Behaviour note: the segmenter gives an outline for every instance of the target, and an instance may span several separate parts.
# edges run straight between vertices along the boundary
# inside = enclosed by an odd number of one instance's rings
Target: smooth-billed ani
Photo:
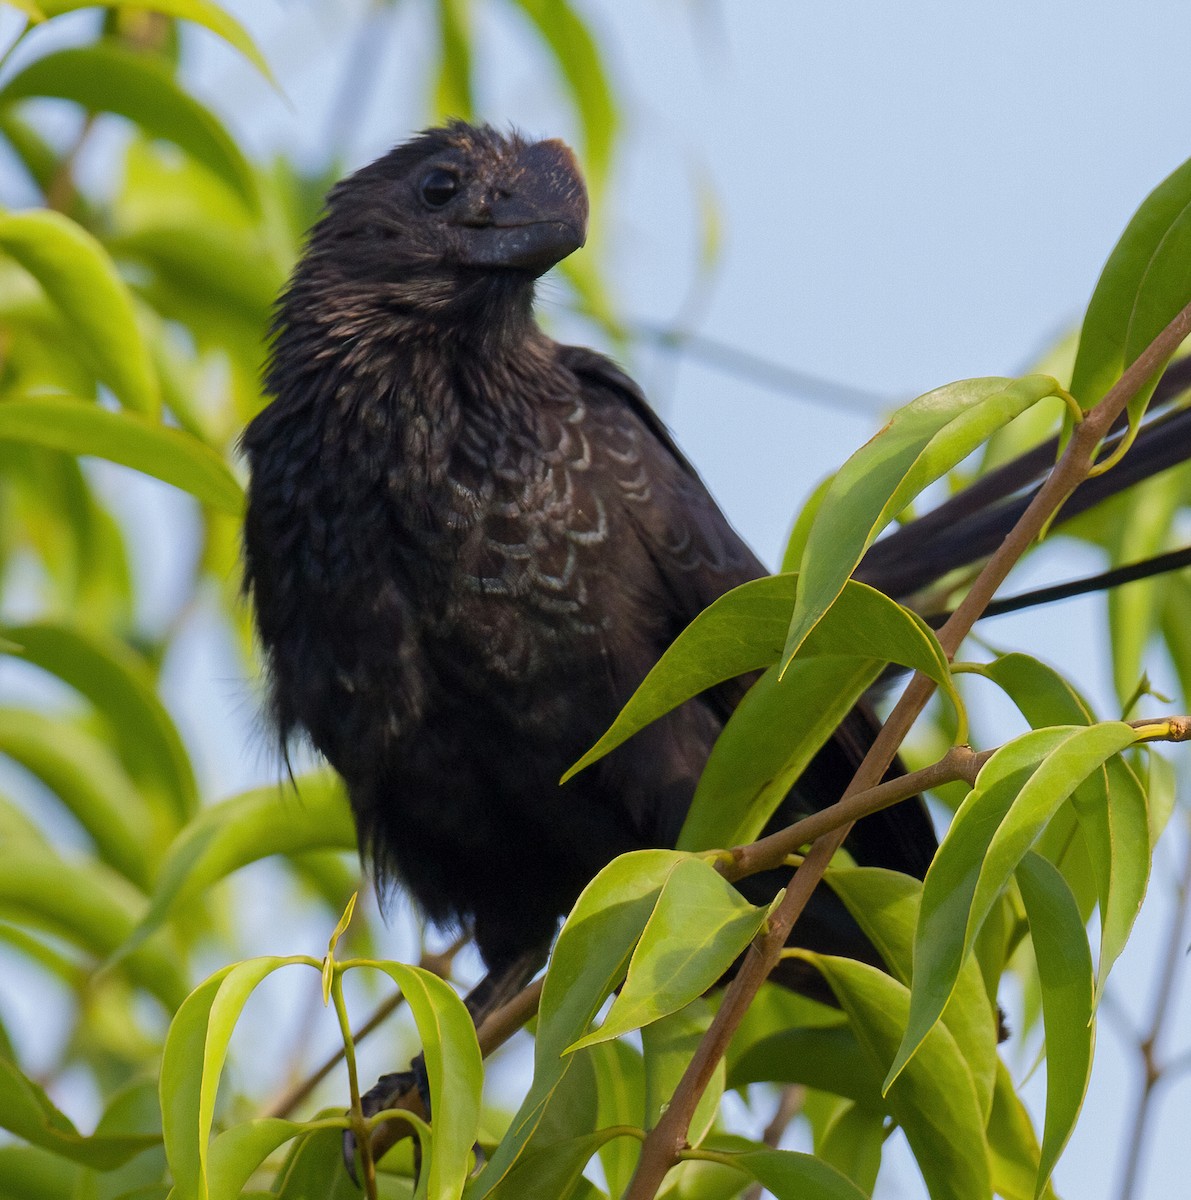
[[[456,124],[425,132],[334,187],[279,305],[266,388],[272,399],[242,438],[252,474],[244,539],[246,578],[267,660],[274,716],[282,738],[304,732],[346,781],[363,849],[382,879],[399,879],[431,919],[470,927],[489,972],[511,984],[540,962],[559,920],[595,873],[622,851],[674,843],[711,746],[746,684],[725,685],[682,706],[566,784],[559,777],[599,736],[674,637],[712,600],[762,571],[631,380],[608,357],[551,340],[533,320],[534,280],[584,242],[588,199],[575,161],[565,145]],[[923,876],[937,843],[924,807],[913,800],[859,822],[847,844],[858,861]],[[875,721],[861,706],[825,744],[773,823],[836,801],[871,741]],[[997,529],[935,552],[925,536],[864,565],[869,581],[901,596],[995,546]],[[871,960],[874,952],[839,904],[823,893],[795,929],[802,943]],[[746,886],[755,898],[771,895],[783,880],[765,877]]]

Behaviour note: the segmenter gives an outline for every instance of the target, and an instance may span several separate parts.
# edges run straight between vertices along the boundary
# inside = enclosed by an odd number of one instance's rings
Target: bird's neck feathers
[[[356,472],[391,475],[396,464],[411,495],[440,481],[448,469],[454,445],[466,430],[485,440],[514,423],[512,410],[531,423],[538,391],[535,382],[554,373],[557,347],[534,322],[532,282],[489,276],[462,300],[459,286],[436,310],[427,286],[412,305],[409,284],[328,287],[325,280],[313,287],[299,274],[279,306],[266,390],[275,398],[261,418],[271,425],[288,425],[291,441],[300,427],[314,435],[299,439],[324,454],[346,451],[344,467]]]

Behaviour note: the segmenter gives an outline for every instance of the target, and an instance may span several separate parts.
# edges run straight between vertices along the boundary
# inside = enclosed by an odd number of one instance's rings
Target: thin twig
[[[716,1015],[687,1068],[669,1106],[647,1138],[624,1200],[652,1200],[684,1147],[695,1108],[755,994],[777,962],[791,930],[851,826],[845,826],[816,840],[796,872],[766,931],[751,946]],[[1063,502],[1091,470],[1097,448],[1119,414],[1191,332],[1191,307],[1189,303],[1125,371],[1116,384],[1075,429],[1064,453],[1012,530],[975,580],[967,595],[940,631],[939,642],[951,658],[1024,551],[1045,530]],[[873,742],[843,799],[878,785],[902,742],[934,691],[934,681],[916,673]]]
[[[817,838],[925,791],[956,781],[974,782],[979,771],[993,751],[975,752],[970,746],[957,746],[952,748],[936,763],[848,796],[835,804],[811,814],[787,827],[747,845],[735,847],[719,869],[731,881],[782,865],[790,855]]]

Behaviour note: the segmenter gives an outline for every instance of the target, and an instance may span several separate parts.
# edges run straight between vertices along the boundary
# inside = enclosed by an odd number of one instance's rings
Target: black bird
[[[273,399],[243,434],[251,475],[244,539],[246,577],[268,666],[273,713],[282,740],[303,732],[345,779],[363,849],[380,880],[398,879],[432,920],[471,927],[490,976],[473,1000],[473,1012],[491,1006],[540,966],[557,925],[584,885],[614,856],[636,848],[674,844],[710,747],[749,681],[723,686],[681,707],[560,788],[559,776],[598,738],[669,643],[703,608],[733,586],[764,573],[628,376],[605,356],[551,340],[533,320],[534,280],[584,243],[588,199],[568,148],[455,123],[425,132],[334,187],[278,307],[266,389]],[[925,808],[913,800],[859,822],[848,844],[857,861],[923,876],[937,844]],[[859,706],[825,745],[779,812],[775,825],[836,801],[874,736],[875,719]],[[875,953],[843,909],[825,893],[796,929],[802,943],[874,961]],[[997,530],[954,547],[912,584],[917,588],[996,545]],[[753,898],[772,895],[785,879],[763,878],[742,885]],[[985,507],[1023,484],[1008,478]]]

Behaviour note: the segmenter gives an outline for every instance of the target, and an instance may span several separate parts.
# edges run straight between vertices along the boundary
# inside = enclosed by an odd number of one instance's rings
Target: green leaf
[[[0,106],[34,96],[56,97],[75,102],[90,112],[113,112],[137,123],[149,136],[171,141],[221,178],[253,208],[259,203],[251,167],[219,119],[180,87],[169,71],[159,60],[111,41],[99,41],[83,47],[72,47],[43,56],[18,73],[0,89]]]
[[[891,1113],[903,1128],[933,1200],[974,1200],[992,1196],[984,1122],[971,1074],[951,1034],[942,1023],[931,1028],[914,1059],[890,1085],[886,1098]],[[904,986],[876,968],[847,959],[798,951],[822,972],[847,1015],[850,1024],[873,1067],[879,1072],[893,1058],[909,1015],[910,993]]]
[[[55,675],[90,700],[101,720],[110,728],[122,762],[147,799],[161,799],[179,824],[198,811],[197,788],[185,746],[172,720],[157,695],[154,680],[143,659],[124,643],[98,631],[48,621],[3,628],[4,635],[21,646],[23,659]]]
[[[329,772],[307,775],[297,781],[296,794],[281,784],[249,791],[203,809],[183,828],[169,849],[158,873],[157,886],[146,914],[121,949],[121,955],[132,951],[184,905],[192,902],[215,883],[244,866],[274,854],[295,855],[315,849],[356,849],[356,837],[350,808],[340,780]]]
[[[223,459],[194,436],[179,429],[151,423],[133,414],[106,410],[88,402],[61,396],[40,396],[0,402],[0,440],[16,440],[74,453],[101,457],[158,478],[193,495],[202,502],[237,517],[243,509],[243,491]]]
[[[1101,914],[1101,944],[1098,958],[1097,999],[1101,993],[1110,970],[1123,949],[1144,898],[1150,871],[1150,837],[1145,791],[1128,764],[1117,757],[1109,760],[1104,771],[1093,773],[1072,795],[1072,806],[1081,831],[1095,878]],[[1087,725],[1094,720],[1084,699],[1053,669],[1025,654],[1006,654],[978,670],[1003,688],[1034,727],[1060,724]],[[1074,886],[1066,861],[1057,862],[1068,882]]]
[[[426,969],[378,960],[352,960],[351,966],[368,966],[384,972],[398,985],[414,1017],[422,1047],[429,1084],[433,1114],[426,1200],[458,1200],[471,1170],[471,1153],[478,1130],[483,1069],[475,1028],[467,1008],[447,983]]]
[[[235,1125],[219,1134],[210,1145],[208,1155],[208,1193],[212,1200],[237,1200],[254,1173],[275,1150],[287,1141],[303,1133],[306,1127],[301,1123],[275,1118],[263,1118]]]
[[[8,1200],[60,1200],[64,1197],[73,1197],[80,1173],[79,1166],[54,1153],[32,1145],[0,1145],[0,1194]]]
[[[593,1046],[586,1052],[594,1074],[597,1097],[596,1129],[618,1126],[642,1127],[644,1123],[645,1101],[645,1081],[642,1054],[625,1041],[612,1041]],[[600,1146],[600,1159],[610,1196],[622,1196],[631,1181],[639,1156],[639,1143],[633,1138],[617,1138]]]
[[[0,913],[50,931],[94,956],[110,956],[130,933],[143,907],[144,897],[124,878],[95,861],[73,862],[61,857],[47,846],[24,842],[0,843]],[[129,976],[158,999],[170,1012],[180,1003],[188,988],[175,950],[156,938],[141,947],[123,964]]]
[[[471,0],[439,0],[435,7],[438,20],[439,58],[435,90],[435,105],[438,112],[445,117],[454,117],[466,120],[472,119],[474,110],[472,91],[472,61]]]
[[[274,1181],[271,1194],[282,1200],[361,1200],[361,1191],[344,1170],[342,1129],[331,1127],[297,1137]],[[399,1191],[385,1185],[396,1181],[382,1168],[377,1177],[381,1200],[398,1197],[408,1200],[413,1196],[412,1184]],[[321,1119],[343,1117],[340,1109],[318,1114]],[[213,1155],[218,1139],[212,1148]]]
[[[0,215],[0,247],[36,278],[73,331],[79,355],[125,406],[156,418],[160,408],[158,387],[149,352],[142,339],[136,319],[132,299],[102,244],[70,219],[54,211],[36,210],[21,213]]]
[[[816,1155],[834,1167],[856,1184],[866,1196],[871,1195],[879,1172],[886,1130],[882,1114],[854,1103],[844,1103],[831,1120],[815,1147]]]
[[[1086,411],[1103,397],[1144,345],[1171,319],[1191,294],[1185,261],[1178,259],[1188,235],[1188,212],[1191,205],[1191,161],[1183,164],[1149,194],[1125,229],[1104,266],[1085,314],[1070,389]],[[1131,421],[1152,393],[1152,385],[1130,404]]]
[[[735,709],[721,733],[704,768],[678,842],[680,849],[698,850],[747,843],[759,836],[798,778],[890,660],[920,670],[937,681],[955,698],[946,657],[921,619],[874,590],[850,580],[783,676],[771,666]]]
[[[193,22],[208,29],[241,53],[268,81],[273,82],[273,77],[266,61],[248,33],[238,21],[212,0],[105,0],[105,7],[119,9],[128,8],[160,13],[168,16]],[[48,17],[95,6],[94,0],[38,0],[39,7]]]
[[[879,533],[929,484],[957,465],[993,432],[1039,401],[1058,392],[1058,383],[1048,376],[1028,376],[1021,379],[985,378],[960,381],[927,393],[898,411],[881,431],[852,456],[837,473],[822,500],[808,538],[800,566],[801,582],[782,660],[783,668],[790,662],[841,591],[851,573]]]
[[[675,864],[663,886],[633,954],[625,982],[601,1026],[572,1044],[569,1051],[621,1036],[679,1010],[704,993],[719,980],[760,929],[765,920],[766,910],[753,906],[707,862],[699,859],[681,859]]]
[[[641,1031],[644,1073],[644,1128],[654,1128],[671,1102],[681,1080],[710,1025],[714,1013],[710,1002],[700,1000],[645,1027]],[[724,1090],[726,1074],[722,1059],[716,1066],[692,1117],[687,1136],[689,1145],[700,1145],[715,1125]]]
[[[843,1023],[825,1027],[784,1029],[759,1040],[731,1064],[726,1082],[728,1087],[738,1089],[755,1082],[797,1083],[851,1100],[873,1112],[883,1113],[886,1107],[881,1095],[882,1076],[864,1051],[852,1029]]]
[[[568,1200],[575,1195],[574,1188],[584,1182],[582,1172],[593,1155],[607,1143],[625,1136],[622,1130],[606,1129],[588,1133],[531,1150],[522,1157],[492,1194],[502,1200]]]
[[[945,656],[925,622],[872,588],[849,580],[779,686],[776,678],[762,677],[739,706],[706,767],[678,844],[685,849],[703,849],[751,840],[762,827],[794,779],[889,660],[924,672],[941,683],[958,704]],[[564,775],[564,781],[682,702],[719,683],[777,663],[794,603],[796,576],[770,576],[741,585],[711,604],[673,643],[632,696],[607,733]]]
[[[644,850],[622,855],[602,870],[581,895],[557,938],[545,980],[539,1011],[533,1082],[506,1134],[475,1183],[470,1200],[481,1200],[492,1192],[518,1160],[543,1117],[547,1105],[577,1056],[564,1053],[586,1030],[606,998],[624,978],[633,951],[665,881],[676,862],[685,857],[672,850]]]
[[[760,1149],[731,1156],[731,1161],[764,1186],[778,1200],[808,1200],[812,1196],[817,1200],[866,1200],[866,1195],[853,1182],[830,1165],[811,1155],[794,1151],[767,1149]]]
[[[564,782],[679,704],[718,684],[777,662],[794,602],[798,576],[780,575],[753,580],[727,592],[699,614],[668,648],[631,697],[607,732],[563,777]]]
[[[160,1076],[160,1097],[165,1145],[177,1200],[208,1200],[210,1140],[217,1090],[232,1033],[245,1001],[263,979],[283,966],[298,963],[320,968],[317,961],[306,956],[256,958],[222,968],[192,992],[176,1013],[166,1037]]]
[[[841,899],[892,974],[903,985],[910,986],[915,929],[920,911],[922,883],[901,873],[877,868],[830,868],[824,880]],[[982,1114],[986,1119],[992,1107],[997,1065],[998,1024],[994,1005],[990,1001],[976,959],[970,958],[963,964],[953,993],[941,1017],[950,1032],[971,1073]]]
[[[15,1064],[0,1057],[0,1126],[34,1146],[40,1147],[69,1160],[101,1170],[111,1170],[152,1146],[159,1144],[161,1139],[155,1135],[133,1134],[94,1135],[90,1137],[80,1135],[68,1118],[54,1106],[41,1088],[21,1073]]]
[[[535,26],[541,38],[552,54],[580,118],[583,137],[584,166],[597,194],[608,173],[618,126],[618,118],[615,97],[602,60],[598,43],[583,19],[567,0],[515,0],[517,6]]]
[[[1033,731],[1001,747],[982,768],[973,791],[961,807],[928,872],[924,885],[914,951],[913,992],[909,1022],[899,1051],[886,1081],[887,1087],[908,1062],[928,1030],[933,1027],[952,992],[961,967],[989,910],[1024,856],[1071,793],[1110,757],[1135,742],[1137,733],[1124,723],[1109,722],[1082,728],[1062,727]]]
[[[1028,1114],[1018,1095],[1008,1070],[1003,1063],[998,1062],[997,1080],[993,1108],[987,1129],[995,1193],[1007,1200],[1035,1200],[1040,1152],[1036,1136]],[[1052,1186],[1048,1182],[1041,1193],[1049,1200],[1055,1200]]]
[[[151,812],[106,744],[69,722],[27,709],[0,708],[0,751],[22,765],[52,790],[92,838],[101,858],[143,890],[147,890],[152,859]]]
[[[1041,989],[1047,1054],[1047,1095],[1045,1125],[1036,1195],[1040,1195],[1074,1128],[1090,1079],[1094,1041],[1094,989],[1092,960],[1082,921],[1073,896],[1055,867],[1037,854],[1026,853],[1015,871],[1030,927]]]

